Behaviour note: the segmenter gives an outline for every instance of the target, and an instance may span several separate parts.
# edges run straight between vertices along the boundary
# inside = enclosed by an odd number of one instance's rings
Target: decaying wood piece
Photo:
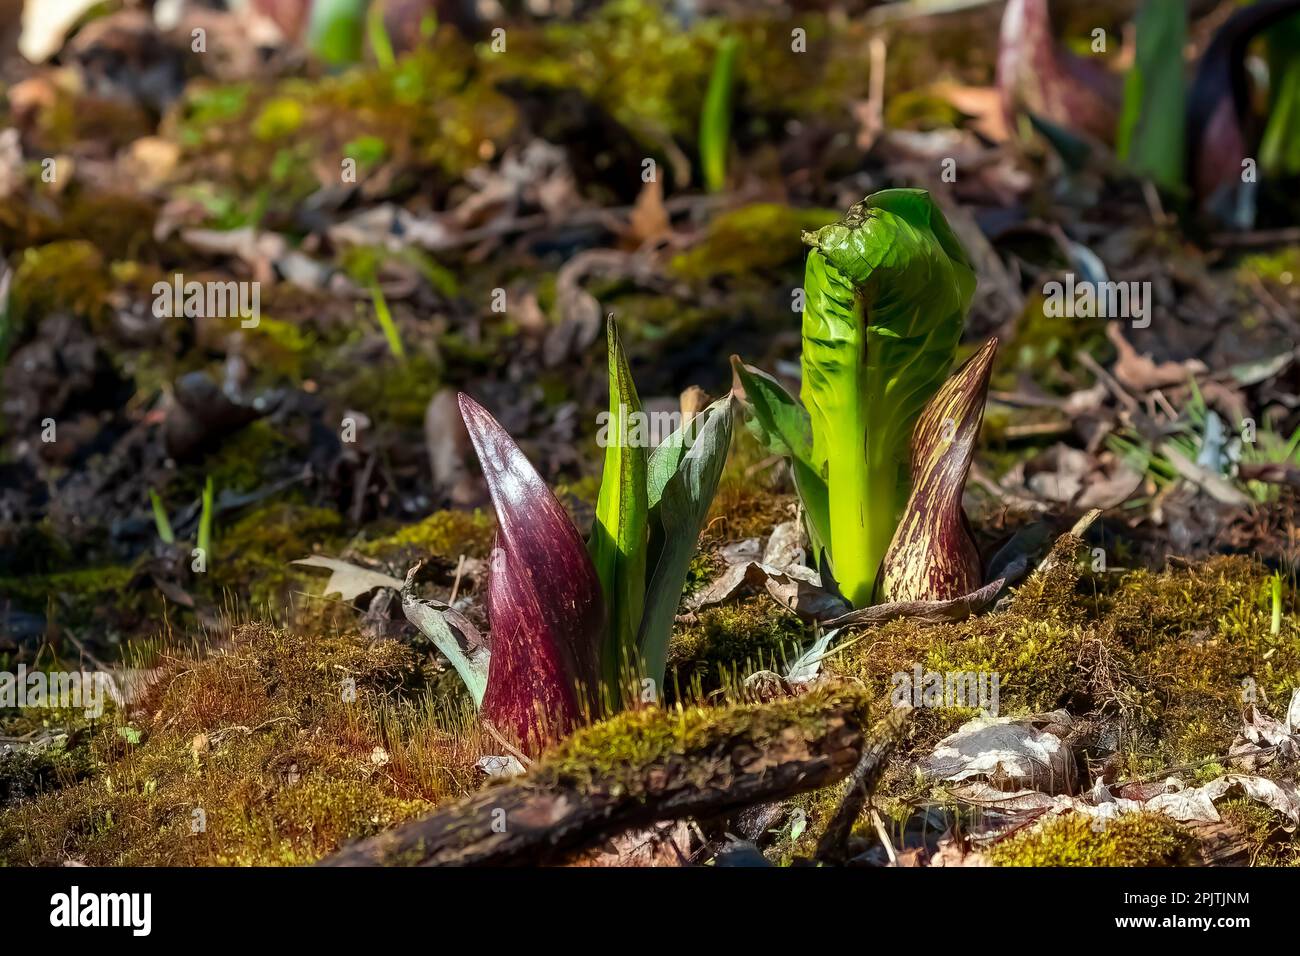
[[[852,828],[883,774],[888,758],[904,736],[912,714],[912,707],[900,707],[894,709],[871,730],[868,741],[850,777],[848,789],[834,816],[818,842],[816,858],[835,861],[842,858]]]
[[[560,861],[568,852],[633,827],[691,816],[713,816],[755,803],[781,799],[826,785],[846,776],[862,756],[867,724],[867,697],[860,690],[831,685],[793,699],[721,709],[697,708],[681,711],[653,708],[626,713],[584,730],[548,754],[527,776],[489,787],[435,813],[343,848],[322,865],[475,865],[538,864]]]

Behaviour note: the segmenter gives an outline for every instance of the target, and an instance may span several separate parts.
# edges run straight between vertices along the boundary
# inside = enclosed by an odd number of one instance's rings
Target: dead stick
[[[848,789],[835,815],[819,840],[815,858],[830,861],[839,861],[845,855],[846,845],[853,826],[883,773],[888,758],[902,738],[910,721],[912,708],[906,706],[891,710],[890,714],[872,729],[868,742],[857,765],[850,776]]]
[[[544,758],[527,776],[480,791],[447,808],[349,846],[323,861],[323,865],[473,865],[540,864],[560,861],[572,851],[628,829],[674,818],[717,816],[755,803],[779,800],[833,783],[847,775],[861,756],[866,736],[866,697],[858,690],[833,686],[769,704],[679,711],[648,709],[626,713],[583,731]]]

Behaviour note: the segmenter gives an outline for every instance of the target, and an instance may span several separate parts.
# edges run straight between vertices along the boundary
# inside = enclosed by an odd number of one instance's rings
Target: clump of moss
[[[0,818],[0,864],[62,863],[70,859],[94,865],[308,864],[349,839],[371,834],[475,787],[474,759],[490,747],[467,716],[445,712],[425,698],[420,667],[411,649],[395,641],[374,642],[351,632],[303,633],[250,623],[234,630],[227,648],[199,661],[189,654],[163,658],[154,683],[129,716],[99,722],[88,745],[99,772],[52,791],[14,801]]]
[[[875,628],[866,638],[827,660],[828,670],[862,680],[876,695],[887,696],[892,674],[910,671],[918,662],[925,670],[998,673],[1001,714],[1005,717],[1064,708],[1077,716],[1097,716],[1122,726],[1127,770],[1136,773],[1225,755],[1239,730],[1245,691],[1255,693],[1261,706],[1289,699],[1290,689],[1300,684],[1300,646],[1294,609],[1287,607],[1280,635],[1270,635],[1271,609],[1261,597],[1270,575],[1261,566],[1245,557],[1220,558],[1159,573],[1087,574],[1072,557],[1079,540],[1066,538],[1056,549],[1057,562],[1048,573],[1032,575],[1016,592],[1008,608],[950,624],[928,625],[900,619]],[[918,728],[934,717],[934,730],[949,730],[959,714],[944,722],[937,712],[918,714]]]
[[[680,753],[705,751],[741,734],[758,741],[799,727],[812,739],[827,732],[833,712],[845,713],[862,727],[867,723],[867,705],[863,696],[842,686],[816,689],[804,695],[770,704],[713,707],[646,708],[624,712],[580,731],[548,752],[534,772],[534,778],[543,788],[553,781],[560,784],[584,786],[600,780],[602,786],[638,791],[646,782],[644,770],[649,765],[666,762]],[[716,767],[695,767],[680,761],[681,773],[713,773]]]
[[[1255,801],[1242,797],[1221,800],[1216,806],[1223,820],[1241,833],[1246,842],[1251,866],[1300,866],[1300,837],[1286,817]]]
[[[800,237],[802,231],[816,229],[836,219],[837,213],[822,209],[799,209],[775,203],[755,203],[724,213],[709,224],[703,238],[689,249],[673,258],[669,270],[682,279],[703,280],[721,277],[733,278],[769,272],[787,264],[801,260],[804,250]]]
[[[1076,867],[1106,866],[1111,867],[1140,867],[1189,865],[1194,862],[1197,841],[1185,828],[1163,815],[1148,813],[1129,813],[1114,818],[1101,829],[1095,828],[1092,818],[1079,814],[1067,814],[1057,817],[994,846],[988,853],[990,861],[999,866]]]
[[[123,565],[102,565],[94,567],[30,575],[0,578],[0,594],[34,613],[52,612],[51,616],[60,623],[70,626],[80,626],[97,619],[100,630],[109,631],[108,619],[116,619],[121,612],[128,616],[137,609],[127,595],[134,572],[131,567]]]
[[[754,671],[766,669],[780,670],[797,657],[806,638],[805,628],[797,616],[777,604],[765,594],[708,608],[697,613],[692,623],[680,625],[674,631],[668,651],[668,687],[688,696],[709,692],[730,684]]]
[[[66,240],[26,249],[14,272],[8,316],[9,333],[5,337],[10,345],[15,344],[46,315],[63,311],[95,321],[101,318],[107,308],[109,277],[104,258],[92,243],[82,240]]]
[[[454,510],[443,510],[435,512],[417,523],[403,527],[389,535],[366,543],[359,550],[366,555],[406,563],[432,556],[455,561],[462,553],[468,557],[482,558],[488,554],[495,528],[494,516],[481,508],[472,511]]]
[[[21,749],[0,748],[0,808],[65,786],[88,776],[96,768],[88,746],[82,741],[73,743],[68,735],[60,735],[47,745],[26,747]]]
[[[215,586],[229,591],[254,609],[278,612],[288,604],[290,590],[310,590],[313,576],[291,562],[319,551],[329,552],[340,543],[343,526],[342,518],[335,510],[287,502],[276,502],[252,510],[227,527],[221,527],[214,533],[213,554],[207,567]]]
[[[1300,680],[1300,631],[1293,606],[1286,606],[1279,634],[1272,635],[1267,571],[1247,557],[1219,557],[1161,573],[1137,571],[1125,575],[1119,585],[1104,597],[1104,616],[1098,631],[1103,639],[1121,643],[1129,652],[1145,732],[1157,751],[1155,765],[1203,760],[1225,754],[1240,729],[1242,708],[1248,700],[1265,709],[1285,703]]]
[[[1027,301],[1011,339],[999,351],[993,376],[994,388],[1011,388],[1021,373],[1034,375],[1036,380],[1051,388],[1063,391],[1068,390],[1070,380],[1062,377],[1062,371],[1068,374],[1077,370],[1076,355],[1081,352],[1089,354],[1101,361],[1108,361],[1114,350],[1105,335],[1105,320],[1093,317],[1076,318],[1067,321],[1047,315],[1045,301],[1041,296],[1034,296]]]
[[[440,384],[442,372],[441,364],[433,358],[418,354],[409,354],[404,361],[393,363],[386,361],[367,365],[343,374],[350,376],[340,383],[339,396],[347,405],[367,414],[373,421],[409,429],[417,429],[422,426],[429,401]]]

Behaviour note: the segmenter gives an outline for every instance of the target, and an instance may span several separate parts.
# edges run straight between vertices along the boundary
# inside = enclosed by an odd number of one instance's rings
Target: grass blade
[[[732,95],[736,62],[740,45],[736,37],[727,37],[721,43],[717,52],[701,115],[699,138],[701,164],[706,189],[710,192],[721,192],[725,187],[732,114]]]
[[[155,490],[150,489],[149,493],[154,521],[160,540],[169,545],[175,543],[175,536],[164,505]]]

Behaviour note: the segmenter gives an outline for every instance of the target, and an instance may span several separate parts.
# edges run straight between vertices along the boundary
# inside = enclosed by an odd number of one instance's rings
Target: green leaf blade
[[[604,592],[609,620],[601,655],[602,679],[611,704],[617,706],[623,699],[629,673],[637,669],[637,640],[645,599],[648,504],[646,438],[633,422],[641,415],[641,406],[615,325],[611,318],[607,329],[610,401],[609,420],[601,431],[605,438],[604,467],[588,549]]]
[[[715,402],[671,435],[651,455],[649,465],[653,492],[650,516],[652,571],[648,583],[638,642],[645,677],[653,681],[657,693],[663,683],[669,639],[690,563],[698,547],[699,537],[718,486],[731,444],[734,410],[731,395]]]

